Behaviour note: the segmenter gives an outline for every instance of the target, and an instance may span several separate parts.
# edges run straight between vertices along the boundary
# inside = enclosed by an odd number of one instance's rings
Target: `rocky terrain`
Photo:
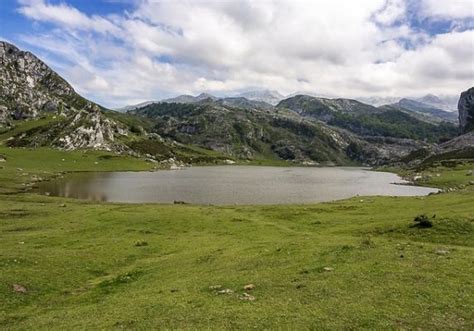
[[[453,123],[458,123],[458,116],[457,112],[450,112],[415,100],[404,98],[395,103],[390,106],[397,108],[401,110],[408,110],[421,115],[427,115],[426,118],[431,119],[438,122],[443,121],[447,121]]]
[[[459,121],[462,131],[466,132],[474,130],[474,87],[472,87],[466,91],[462,92],[459,101],[458,105],[459,117]]]
[[[51,121],[44,121],[44,125],[34,127],[10,138],[6,143],[11,146],[52,146],[69,150],[87,148],[120,151],[126,148],[116,140],[129,135],[128,127],[107,117],[103,108],[85,99],[76,93],[70,84],[53,71],[43,62],[31,53],[22,51],[7,42],[0,42],[0,125],[7,128],[11,128],[25,121],[49,118]]]
[[[457,133],[457,129],[455,125],[446,123],[433,123],[429,120],[415,116],[409,111],[391,107],[376,107],[362,103],[358,101],[349,99],[334,99],[320,98],[303,95],[299,95],[282,101],[276,107],[280,109],[289,109],[306,118],[310,118],[318,120],[330,125],[346,129],[362,137],[369,136],[377,136],[419,140],[437,143],[441,137],[447,139],[454,137]]]
[[[433,145],[430,147],[417,150],[407,155],[404,160],[409,166],[430,166],[439,161],[457,159],[474,159],[474,88],[473,87],[461,93],[458,104],[460,132],[464,133],[438,145]]]
[[[154,124],[151,130],[164,137],[188,144],[195,144],[240,159],[283,159],[306,164],[361,164],[376,165],[391,162],[410,152],[431,145],[419,140],[410,139],[394,134],[360,136],[357,131],[340,126],[327,125],[331,120],[333,115],[338,116],[343,113],[351,112],[369,115],[373,107],[350,100],[327,100],[315,113],[310,109],[301,110],[294,106],[297,100],[316,99],[311,97],[304,96],[287,99],[274,108],[257,107],[248,102],[241,104],[227,104],[221,99],[214,101],[209,100],[191,104],[169,103],[156,103],[129,112],[134,115],[151,120]],[[376,108],[376,112],[384,113]],[[431,128],[438,128],[434,124]]]
[[[53,71],[44,63],[32,54],[28,52],[23,52],[16,47],[6,42],[0,42],[0,124],[5,125],[10,124],[11,120],[15,120],[38,117],[43,112],[66,112],[70,108],[82,108],[87,105],[87,101],[80,97],[68,83]]]

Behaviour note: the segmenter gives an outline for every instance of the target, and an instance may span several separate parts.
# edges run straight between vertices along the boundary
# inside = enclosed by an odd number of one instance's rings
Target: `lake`
[[[439,190],[430,188],[395,184],[406,183],[400,177],[391,173],[371,171],[367,169],[355,167],[272,167],[250,166],[210,166],[185,168],[181,170],[165,170],[153,172],[118,172],[72,173],[56,180],[40,183],[38,190],[40,194],[98,201],[134,203],[172,203],[176,201],[197,204],[214,204],[218,205],[235,204],[282,204],[322,202],[347,198],[359,195],[367,196],[374,195],[397,196],[422,196]]]

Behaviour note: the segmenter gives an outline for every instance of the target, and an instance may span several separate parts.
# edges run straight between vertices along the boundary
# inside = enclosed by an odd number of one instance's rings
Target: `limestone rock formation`
[[[16,120],[37,117],[41,111],[55,111],[72,107],[81,108],[87,104],[87,101],[75,93],[74,89],[63,79],[52,70],[44,63],[35,56],[29,52],[20,51],[17,47],[6,42],[0,42],[0,123],[4,124],[11,120]]]
[[[461,129],[464,133],[473,130],[474,130],[474,87],[472,87],[466,91],[462,92],[458,103],[459,119]]]
[[[126,147],[116,143],[115,136],[123,136],[129,133],[127,126],[111,119],[106,114],[107,110],[101,110],[99,106],[85,99],[76,93],[72,86],[51,69],[43,62],[31,53],[22,51],[15,46],[8,43],[0,41],[0,126],[7,127],[19,124],[24,120],[29,120],[41,117],[47,117],[51,120],[45,124],[20,133],[11,138],[7,145],[14,146],[51,146],[69,150],[81,148],[89,148],[107,150],[121,150]]]

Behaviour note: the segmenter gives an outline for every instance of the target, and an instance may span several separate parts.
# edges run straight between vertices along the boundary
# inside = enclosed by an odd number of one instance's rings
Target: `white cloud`
[[[474,15],[474,2],[471,0],[421,0],[422,4],[422,10],[424,15],[432,17],[461,19],[466,18],[472,18]]]
[[[21,0],[22,7],[18,8],[20,13],[30,18],[38,21],[54,23],[67,28],[86,30],[91,30],[102,33],[113,33],[118,31],[117,27],[105,18],[98,16],[89,17],[75,8],[63,3],[57,5],[53,5],[46,3],[42,0]]]
[[[161,1],[140,1],[132,12],[113,16],[89,16],[66,4],[53,5],[41,0],[22,0],[21,13],[35,21],[52,23],[58,27],[45,34],[25,37],[24,40],[45,50],[54,66],[82,93],[109,106],[116,106],[125,103],[158,98],[172,94],[208,92],[223,93],[254,87],[277,89],[284,93],[307,91],[349,97],[373,95],[410,95],[430,92],[447,94],[456,93],[472,84],[474,74],[472,66],[474,49],[472,31],[453,31],[437,36],[412,28],[407,15],[407,0],[365,0],[353,1],[339,0],[193,1],[189,0]],[[423,15],[436,16],[440,7],[430,7],[429,0],[423,0]],[[435,3],[447,3],[452,1],[438,1]]]

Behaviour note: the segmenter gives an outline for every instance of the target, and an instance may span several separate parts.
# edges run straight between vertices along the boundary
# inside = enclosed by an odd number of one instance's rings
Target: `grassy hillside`
[[[178,141],[185,144],[191,144],[223,153],[235,158],[252,160],[265,159],[275,160],[279,159],[300,161],[309,160],[320,162],[332,162],[338,164],[348,164],[352,163],[345,150],[348,144],[338,133],[331,129],[318,123],[307,121],[299,117],[282,115],[257,109],[247,109],[211,104],[185,104],[159,103],[150,105],[134,111],[132,113],[153,122],[154,126],[152,130],[164,137]]]
[[[303,95],[299,95],[294,97],[281,101],[277,107],[281,109],[289,109],[305,117],[316,119],[337,127],[343,128],[363,136],[378,136],[400,138],[407,138],[435,142],[452,138],[458,134],[458,130],[457,126],[451,123],[444,122],[440,123],[433,123],[429,121],[425,121],[405,111],[402,111],[392,107],[384,107],[378,108],[349,99],[333,99],[317,98]]]
[[[30,180],[31,176],[69,170],[103,170],[146,169],[148,164],[133,159],[107,158],[95,153],[69,153],[47,150],[34,151],[0,148],[7,161],[0,163],[1,187],[11,187],[10,194],[0,194],[0,329],[157,329],[358,329],[473,329],[474,285],[472,274],[474,259],[474,226],[473,185],[455,192],[416,198],[360,197],[338,202],[311,205],[215,207],[211,206],[98,204],[29,194],[12,194],[14,190]],[[432,169],[441,176],[427,177],[425,184],[445,186],[468,184],[473,177],[465,174],[474,166],[471,162],[454,168]],[[431,228],[413,228],[415,215],[436,214]],[[254,284],[252,290],[243,286]]]
[[[404,138],[419,140],[424,140],[436,143],[440,141],[445,141],[453,137],[458,133],[458,129],[455,125],[445,122],[437,124],[430,123],[416,119],[412,116],[401,111],[393,109],[389,109],[383,112],[369,115],[354,116],[349,114],[337,113],[328,123],[332,125],[347,129],[358,134],[365,136],[378,136]]]

